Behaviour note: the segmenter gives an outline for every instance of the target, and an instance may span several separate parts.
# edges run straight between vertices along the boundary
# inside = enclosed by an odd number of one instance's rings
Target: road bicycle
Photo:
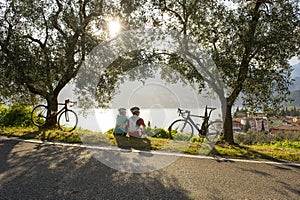
[[[216,141],[218,138],[222,133],[223,127],[223,123],[221,120],[211,121],[210,122],[211,112],[217,108],[205,107],[205,108],[204,114],[203,116],[197,115],[193,115],[192,116],[191,111],[178,108],[178,112],[182,119],[175,120],[169,127],[168,130],[170,134],[170,138],[176,140],[184,140],[188,141],[192,138],[194,134],[194,130],[198,130],[198,136],[201,138],[205,138],[209,141]],[[201,126],[195,123],[191,117],[195,117],[202,118],[203,120]]]
[[[77,102],[73,102],[68,99],[63,103],[58,103],[58,105],[63,105],[63,107],[57,112],[52,114],[48,114],[47,112],[48,110],[48,106],[44,105],[39,105],[37,106],[32,110],[31,117],[33,124],[39,127],[41,127],[45,124],[47,119],[51,119],[56,118],[57,120],[58,126],[61,130],[70,132],[74,130],[76,127],[78,122],[78,118],[76,113],[72,110],[68,108],[68,104],[70,104],[70,108],[71,107],[77,104]],[[57,118],[58,115],[58,120]]]

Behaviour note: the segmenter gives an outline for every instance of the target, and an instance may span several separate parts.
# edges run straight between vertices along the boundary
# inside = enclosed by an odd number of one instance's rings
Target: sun
[[[119,33],[121,29],[121,25],[119,21],[117,20],[110,20],[108,23],[108,28],[110,37],[114,37]]]

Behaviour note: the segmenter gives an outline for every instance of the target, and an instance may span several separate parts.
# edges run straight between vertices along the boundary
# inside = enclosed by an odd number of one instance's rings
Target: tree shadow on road
[[[170,176],[166,177],[159,171],[137,174],[125,172],[121,172],[106,166],[98,160],[93,157],[86,149],[75,147],[69,147],[56,145],[38,144],[18,142],[11,140],[7,140],[0,143],[1,160],[0,163],[6,163],[5,166],[1,166],[0,189],[0,196],[10,199],[145,199],[188,199],[189,197],[186,190],[180,188],[176,178]]]
[[[0,143],[0,174],[5,171],[9,168],[8,160],[12,150],[18,143],[19,145],[19,141],[16,141],[16,140],[8,142],[7,140],[1,140]]]

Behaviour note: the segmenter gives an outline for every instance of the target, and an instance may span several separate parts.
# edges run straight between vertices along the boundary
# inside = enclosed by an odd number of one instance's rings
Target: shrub
[[[114,129],[115,128],[112,128],[110,129],[105,132],[105,134],[109,134],[113,135]]]
[[[236,134],[235,137],[235,142],[239,143],[237,144],[242,144],[251,145],[261,143],[269,143],[271,141],[269,136],[263,133],[261,133],[257,132],[251,131],[245,134]]]
[[[277,133],[273,135],[272,135],[275,141],[287,141],[285,140],[292,141],[300,141],[300,132],[279,132]]]
[[[159,138],[163,138],[167,139],[171,137],[170,136],[169,132],[162,128],[155,128],[147,127],[146,130],[147,135],[152,137]]]
[[[235,142],[239,144],[251,145],[260,144],[272,144],[275,142],[286,142],[284,141],[296,142],[300,140],[300,132],[280,132],[273,134],[266,134],[258,132],[254,132],[252,131],[245,134],[236,134],[235,137]]]
[[[9,127],[15,126],[16,127],[28,127],[33,126],[32,122],[31,121],[31,111],[32,111],[31,107],[27,106],[18,105],[14,105],[10,107],[6,107],[2,105],[0,107],[0,126]]]
[[[198,136],[194,136],[191,138],[191,142],[194,142],[192,143],[197,142],[203,143],[205,139],[206,138],[201,137],[200,139]]]

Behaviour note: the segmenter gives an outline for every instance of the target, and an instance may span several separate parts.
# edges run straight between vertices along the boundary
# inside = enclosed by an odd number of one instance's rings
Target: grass
[[[273,161],[279,160],[292,161],[296,162],[300,162],[300,148],[280,147],[276,147],[268,145],[234,145],[236,146],[230,145],[232,146],[226,145],[216,145],[215,148],[212,153],[215,155],[218,155],[228,157],[236,157],[234,158],[240,157],[252,159],[262,159],[275,160]]]
[[[300,162],[300,141],[274,141],[267,144],[265,143],[258,143],[250,145],[249,144],[231,145],[219,144],[213,147],[203,142],[203,140],[193,140],[193,142],[176,142],[172,140],[152,137],[141,139],[133,140],[126,137],[121,137],[115,138],[112,133],[112,129],[105,134],[79,129],[72,132],[64,132],[58,129],[44,130],[40,130],[35,127],[20,128],[16,127],[6,127],[4,128],[0,128],[0,135],[5,135],[9,137],[13,136],[25,139],[35,139],[59,142],[76,143],[82,143],[90,145],[113,145],[125,148],[132,148],[144,150],[158,150],[170,152],[183,153],[195,155],[203,154],[206,155],[214,155],[226,157],[257,159],[282,160]]]
[[[18,137],[24,139],[34,139],[52,141],[60,142],[75,143],[81,143],[81,140],[79,136],[76,132],[64,132],[58,129],[44,130],[39,130],[38,128],[34,127],[20,127],[22,128],[16,127],[7,127],[1,129],[0,135],[5,135],[9,137]]]

